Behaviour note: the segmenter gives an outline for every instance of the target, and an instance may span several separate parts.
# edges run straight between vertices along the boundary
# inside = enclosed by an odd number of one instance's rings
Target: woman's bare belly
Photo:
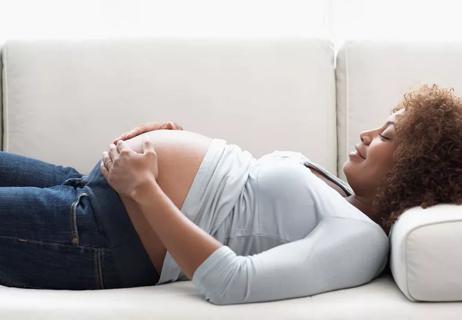
[[[172,201],[178,209],[181,209],[196,174],[211,142],[212,138],[197,133],[185,130],[157,130],[144,133],[126,141],[127,146],[137,152],[142,153],[142,144],[145,139],[151,140],[158,156],[158,175],[157,182],[162,190]],[[131,215],[130,216],[134,226],[158,274],[160,275],[163,263],[167,250],[152,228],[148,227],[147,222],[141,214]],[[133,205],[126,201],[123,202],[128,210]]]
[[[183,203],[210,143],[212,139],[206,136],[194,132],[183,130],[157,130],[142,134],[126,141],[126,143],[129,147],[137,152],[142,153],[142,141],[146,138],[152,142],[158,156],[158,166],[159,172],[157,182],[163,191],[174,203],[180,209]]]
[[[158,156],[158,164],[159,174],[157,180],[160,187],[166,195],[170,198],[177,208],[181,209],[195,176],[211,142],[212,138],[203,135],[198,133],[185,130],[157,130],[141,134],[131,139],[125,141],[128,146],[137,152],[142,153],[142,141],[147,138],[152,142]],[[139,236],[155,268],[160,275],[167,250],[152,228],[148,227],[143,215],[139,214],[130,217]],[[322,179],[341,194],[342,190],[315,170],[308,168],[316,175]],[[124,201],[125,206],[129,209],[130,203]]]

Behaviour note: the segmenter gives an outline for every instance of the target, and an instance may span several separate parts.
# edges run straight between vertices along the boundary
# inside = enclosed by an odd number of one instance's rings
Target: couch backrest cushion
[[[348,41],[338,50],[336,68],[338,132],[338,148],[339,156],[338,167],[339,177],[345,179],[342,168],[348,157],[348,153],[354,150],[355,144],[361,143],[359,135],[361,131],[376,128],[383,125],[386,119],[391,113],[391,109],[402,100],[404,93],[417,88],[426,83],[431,84],[435,83],[443,87],[453,87],[457,95],[462,95],[462,79],[460,70],[462,65],[462,43],[450,42],[401,42],[362,40]]]
[[[342,170],[343,165],[355,145],[361,142],[359,135],[361,131],[382,126],[394,106],[402,100],[404,94],[410,90],[417,89],[423,84],[437,84],[443,87],[453,87],[457,95],[462,95],[462,79],[459,68],[462,64],[462,43],[430,42],[402,42],[359,40],[347,42],[339,51],[337,56],[336,73],[338,124],[339,177],[346,180]],[[462,300],[462,281],[459,273],[462,267],[462,256],[459,252],[462,245],[462,207],[455,205],[438,205],[427,209],[419,207],[408,209],[395,224],[390,233],[391,249],[390,267],[396,282],[404,294],[411,300],[434,301],[443,301]]]
[[[274,150],[292,150],[301,152],[336,174],[336,134],[334,52],[331,42],[320,39],[102,39],[80,40],[12,40],[5,43],[3,59],[4,65],[4,122],[3,149],[55,163],[73,166],[86,174],[94,165],[114,137],[144,122],[172,120],[182,125],[185,130],[195,131],[208,136],[223,138],[251,152],[257,157]]]

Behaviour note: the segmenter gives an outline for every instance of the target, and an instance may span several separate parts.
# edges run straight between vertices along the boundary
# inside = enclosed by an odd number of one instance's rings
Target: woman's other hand
[[[100,165],[101,172],[113,189],[121,195],[132,197],[136,191],[140,189],[145,185],[149,183],[156,182],[158,175],[158,157],[153,145],[149,140],[143,141],[143,153],[138,153],[129,148],[124,141],[119,140],[117,145],[111,144],[108,151],[103,151],[103,158]]]
[[[177,124],[172,121],[166,121],[168,122],[160,123],[145,123],[123,134],[116,138],[111,142],[115,145],[116,145],[118,140],[125,140],[129,139],[146,132],[164,129],[167,130],[183,130],[183,127]]]

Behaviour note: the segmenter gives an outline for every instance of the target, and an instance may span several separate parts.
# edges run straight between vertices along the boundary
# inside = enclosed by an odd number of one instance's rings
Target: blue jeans
[[[69,289],[73,290],[119,288],[153,285],[157,283],[159,277],[135,230],[119,196],[102,175],[100,171],[100,160],[88,175],[83,175],[74,168],[51,164],[43,161],[0,150],[0,285],[15,287],[41,289]]]

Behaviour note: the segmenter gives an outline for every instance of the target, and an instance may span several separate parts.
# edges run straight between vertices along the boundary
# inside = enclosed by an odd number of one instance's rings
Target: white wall
[[[216,0],[80,0],[0,0],[0,41],[14,37],[88,37],[133,36],[245,36],[290,36],[321,35],[326,29],[324,20],[328,3],[321,0],[308,1],[304,0],[232,0],[228,1]]]
[[[458,41],[461,37],[462,22],[461,15],[462,1],[452,0],[202,0],[0,0],[0,44],[9,38],[37,38],[70,37],[77,38],[166,36],[195,37],[213,36],[222,37],[311,36],[330,37],[338,47],[347,39],[368,38],[383,38],[405,40],[443,40]]]

